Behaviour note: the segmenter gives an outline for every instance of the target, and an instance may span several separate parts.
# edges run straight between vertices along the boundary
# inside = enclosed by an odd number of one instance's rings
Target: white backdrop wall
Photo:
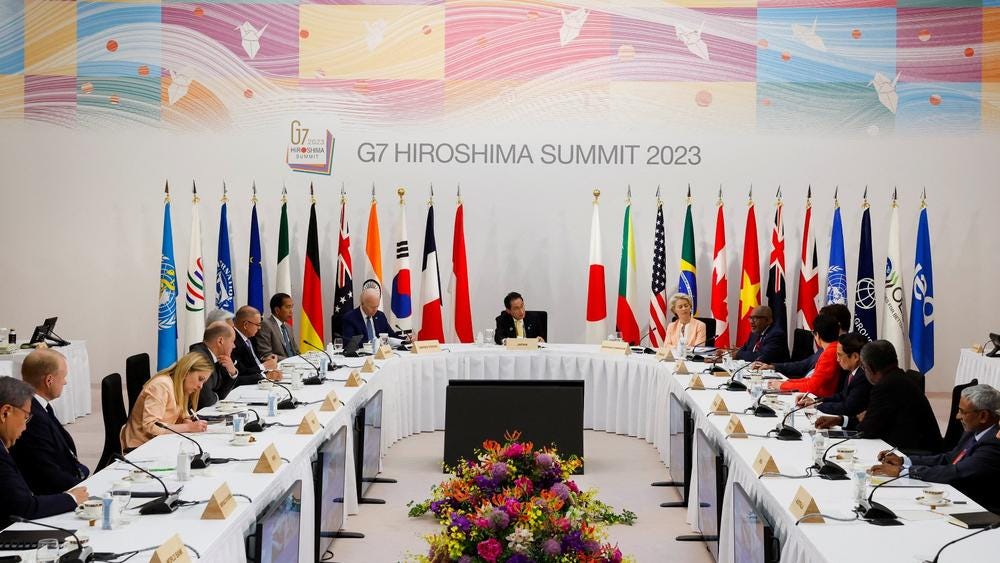
[[[126,355],[156,351],[156,313],[164,179],[171,182],[175,260],[181,280],[187,267],[191,180],[198,182],[208,298],[213,301],[219,206],[223,180],[230,187],[230,225],[238,304],[246,303],[251,183],[257,184],[267,297],[273,292],[281,187],[288,187],[294,298],[298,306],[309,207],[308,184],[316,183],[326,336],[332,306],[340,183],[347,188],[356,287],[363,281],[364,247],[371,183],[376,184],[385,276],[392,277],[398,185],[407,187],[407,216],[414,284],[415,327],[419,326],[420,264],[430,182],[435,186],[436,233],[447,319],[452,309],[448,290],[456,185],[462,185],[475,330],[491,327],[507,290],[520,290],[530,308],[549,310],[551,341],[583,341],[591,191],[599,187],[608,301],[608,331],[612,331],[625,190],[631,184],[639,271],[639,323],[646,323],[656,187],[661,185],[666,222],[668,282],[676,289],[686,188],[692,185],[701,315],[708,312],[717,189],[723,186],[727,224],[730,321],[735,324],[748,188],[754,184],[763,294],[775,192],[780,183],[784,195],[790,318],[793,323],[806,186],[811,184],[823,293],[835,186],[840,188],[850,289],[855,282],[862,194],[867,184],[871,201],[876,281],[884,268],[890,197],[894,186],[899,188],[903,269],[908,310],[920,192],[927,188],[935,276],[936,364],[928,380],[928,390],[951,389],[959,349],[980,341],[998,327],[1000,264],[992,250],[999,237],[996,137],[831,139],[742,135],[698,137],[705,158],[701,165],[682,167],[622,166],[367,164],[359,162],[355,151],[362,140],[427,140],[421,131],[398,128],[391,131],[340,130],[331,177],[290,173],[283,160],[284,125],[253,132],[184,135],[149,129],[89,132],[31,123],[4,123],[0,140],[0,240],[5,241],[4,275],[0,276],[0,325],[16,328],[23,338],[43,317],[58,315],[61,336],[88,340],[94,378],[123,369]],[[661,142],[661,132],[621,126],[547,130],[531,136],[532,142],[578,143]],[[525,142],[523,131],[496,129],[438,133],[437,142],[485,138],[498,142]],[[879,325],[883,319],[879,286]]]

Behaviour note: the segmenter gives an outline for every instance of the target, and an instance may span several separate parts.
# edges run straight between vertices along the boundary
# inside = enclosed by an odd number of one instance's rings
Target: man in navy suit
[[[507,338],[536,338],[543,343],[547,336],[547,315],[538,311],[527,311],[524,302],[522,295],[517,292],[511,292],[504,297],[505,310],[496,317],[496,326],[494,338],[496,344],[503,344]]]
[[[735,354],[736,359],[754,362],[758,361],[770,364],[787,361],[789,357],[787,338],[783,327],[778,326],[773,323],[773,315],[769,306],[759,306],[751,311],[750,320],[752,332],[748,340]]]
[[[901,456],[888,451],[881,452],[877,458],[882,462],[872,468],[872,473],[890,476],[906,475],[915,479],[952,485],[991,512],[1000,512],[1000,488],[996,485],[1000,477],[1000,440],[997,435],[1000,407],[1000,392],[988,385],[981,384],[963,389],[956,417],[961,423],[965,433],[955,448],[948,452],[936,455],[910,456]]]
[[[246,305],[237,310],[234,318],[233,325],[236,332],[235,344],[231,356],[237,370],[236,386],[256,384],[263,377],[272,381],[282,381],[283,373],[278,369],[276,354],[271,354],[262,358],[258,357],[253,344],[253,340],[258,333],[263,322],[261,313],[254,307]]]
[[[0,528],[5,528],[11,523],[10,516],[19,516],[30,519],[42,518],[71,511],[89,497],[86,487],[77,487],[53,494],[35,494],[28,485],[10,453],[10,448],[22,434],[33,417],[31,410],[31,401],[34,394],[33,388],[22,381],[9,377],[0,377],[0,483],[3,483],[3,494],[0,494]]]
[[[360,306],[345,314],[342,318],[342,338],[348,343],[352,337],[360,335],[362,342],[368,342],[378,338],[379,334],[386,333],[389,337],[399,339],[403,337],[391,328],[385,314],[377,309],[381,298],[377,289],[367,288],[362,291]]]
[[[55,416],[51,402],[60,397],[67,382],[68,363],[59,352],[52,350],[35,350],[26,357],[22,366],[22,380],[34,389],[34,395],[31,401],[31,420],[27,428],[11,451],[17,465],[32,491],[38,494],[54,494],[68,490],[82,481],[90,474],[89,469],[78,460],[75,442]]]

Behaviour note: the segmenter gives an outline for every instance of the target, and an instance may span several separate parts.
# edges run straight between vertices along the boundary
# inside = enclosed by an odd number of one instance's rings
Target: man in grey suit
[[[254,344],[258,357],[266,358],[273,354],[278,361],[298,355],[299,350],[288,324],[292,320],[293,310],[293,302],[291,297],[284,293],[278,293],[271,297],[269,305],[272,314],[262,319],[259,331],[254,338]]]

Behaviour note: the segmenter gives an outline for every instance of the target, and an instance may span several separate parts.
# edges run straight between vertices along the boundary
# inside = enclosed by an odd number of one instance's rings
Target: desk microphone
[[[320,351],[328,358],[329,362],[328,366],[327,371],[334,371],[340,367],[344,367],[336,364],[333,360],[332,356],[323,348],[317,346],[308,341],[303,341],[303,343],[316,350]]]
[[[786,423],[787,419],[794,413],[801,410],[821,404],[822,404],[822,401],[816,401],[816,402],[798,407],[791,410],[784,416],[779,426],[776,438],[785,441],[795,441],[803,439],[800,431]]]
[[[77,548],[59,556],[57,560],[60,563],[84,563],[90,559],[92,552],[92,548],[88,546],[83,546],[75,532],[72,530],[55,526],[45,523],[39,521],[31,520],[15,515],[10,515],[9,518],[15,522],[31,524],[50,529],[60,531],[72,536],[76,542]]]
[[[250,432],[254,433],[263,431],[264,427],[258,412],[256,410],[247,408],[247,410],[255,415],[256,420],[251,422],[246,422],[244,425],[244,430]]]
[[[1000,527],[1000,522],[991,524],[981,529],[951,541],[947,543],[939,549],[932,561],[924,561],[924,563],[938,563],[939,558],[944,549],[951,545],[986,531],[995,529]]]
[[[308,378],[303,378],[302,383],[310,385],[323,383],[324,378],[321,372],[320,366],[313,363],[303,355],[305,353],[301,353],[294,357],[300,358],[304,361],[316,371],[316,375]],[[305,343],[316,348],[315,346],[308,342],[302,341]],[[284,407],[288,409],[293,407]],[[328,365],[328,370],[330,369]]]
[[[789,395],[791,392],[776,390],[764,390],[760,396],[756,400],[754,404],[746,410],[751,411],[754,416],[761,417],[766,417],[770,418],[777,417],[776,411],[772,408],[761,403],[764,396],[769,395]]]
[[[876,490],[890,483],[903,477],[903,475],[900,475],[887,480],[873,487],[866,500],[861,502],[856,510],[861,518],[868,520],[893,520],[897,518],[896,514],[890,509],[882,504],[872,500]]]
[[[140,466],[132,462],[120,454],[113,454],[114,459],[118,460],[139,470],[158,481],[163,488],[164,492],[162,497],[152,500],[142,505],[139,511],[141,515],[158,514],[168,514],[174,512],[177,508],[178,498],[180,489],[175,493],[170,493],[166,485],[163,480],[151,472]]]
[[[750,362],[733,372],[729,380],[725,383],[719,386],[718,389],[722,389],[730,391],[745,391],[748,389],[745,384],[735,379],[738,374],[749,367],[754,362]]]
[[[203,450],[202,446],[194,439],[186,435],[171,428],[159,421],[157,421],[153,424],[159,427],[184,438],[195,444],[197,446],[199,453],[191,459],[191,469],[205,469],[211,462],[211,456]]]
[[[850,440],[863,437],[863,432],[859,432],[854,435],[850,436],[831,445],[824,451],[822,459],[822,465],[818,467],[818,476],[827,480],[846,480],[848,479],[846,470],[841,467],[837,464],[827,459],[827,455],[831,449]]]

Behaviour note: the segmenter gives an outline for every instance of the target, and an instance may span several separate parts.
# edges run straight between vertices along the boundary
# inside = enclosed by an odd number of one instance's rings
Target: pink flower
[[[480,557],[481,557],[488,562],[495,563],[501,554],[502,552],[502,547],[499,541],[493,538],[477,543],[477,551]]]
[[[580,490],[574,481],[570,480],[569,480],[565,482],[565,484],[571,491],[575,493],[579,493],[581,491]]]
[[[518,443],[513,443],[507,447],[504,453],[506,457],[511,458],[520,457],[524,452],[523,446]]]

